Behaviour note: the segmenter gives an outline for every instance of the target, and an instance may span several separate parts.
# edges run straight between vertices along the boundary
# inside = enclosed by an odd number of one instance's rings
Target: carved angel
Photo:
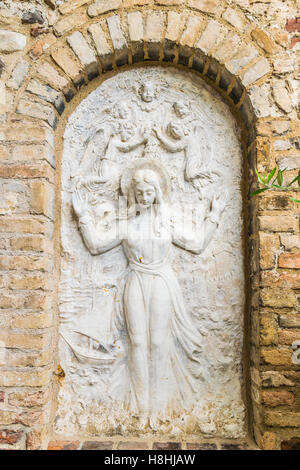
[[[191,131],[182,121],[174,120],[168,124],[167,129],[168,134],[164,134],[158,126],[154,126],[154,131],[157,137],[166,149],[170,152],[174,153],[184,151],[186,160],[185,169],[185,174],[184,174],[186,181],[190,182],[195,188],[199,190],[203,179],[210,182],[212,181],[212,177],[209,171],[206,170],[203,166],[203,149],[200,144],[201,142],[197,136],[196,130]]]

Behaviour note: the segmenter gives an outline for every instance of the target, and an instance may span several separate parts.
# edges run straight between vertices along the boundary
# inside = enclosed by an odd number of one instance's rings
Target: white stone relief
[[[62,259],[60,293],[60,362],[66,374],[60,391],[56,425],[57,432],[90,435],[107,433],[176,435],[186,433],[238,437],[244,434],[244,408],[241,389],[241,357],[243,330],[244,287],[240,185],[241,175],[241,154],[238,134],[232,117],[224,104],[198,77],[177,70],[152,67],[128,71],[106,81],[77,107],[66,127],[62,174]]]

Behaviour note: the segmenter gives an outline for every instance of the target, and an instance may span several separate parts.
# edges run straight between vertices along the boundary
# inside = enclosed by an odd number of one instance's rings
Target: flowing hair
[[[162,226],[165,226],[167,221],[167,216],[166,205],[164,200],[163,193],[161,187],[159,175],[155,171],[151,169],[144,168],[136,170],[133,176],[130,187],[128,193],[128,218],[136,216],[137,210],[137,205],[135,193],[135,188],[137,184],[141,183],[145,183],[151,185],[155,190],[156,195],[155,197],[155,201],[153,206],[154,210],[154,229],[155,233],[159,233]]]

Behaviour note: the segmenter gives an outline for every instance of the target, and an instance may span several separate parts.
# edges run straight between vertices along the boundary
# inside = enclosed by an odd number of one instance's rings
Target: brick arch
[[[108,10],[106,1],[75,0],[59,7],[61,16],[51,32],[37,40],[31,46],[27,58],[31,66],[28,76],[19,90],[9,117],[15,128],[7,128],[6,138],[9,143],[17,142],[27,148],[29,162],[7,166],[6,175],[11,178],[30,178],[30,210],[25,222],[16,220],[18,233],[29,234],[27,242],[31,253],[53,253],[52,228],[54,217],[51,201],[54,190],[54,146],[55,130],[63,115],[69,113],[73,102],[80,98],[83,89],[92,91],[100,78],[142,63],[171,64],[193,70],[198,73],[226,99],[244,129],[244,148],[248,155],[250,170],[256,166],[257,148],[261,159],[267,160],[266,168],[273,162],[268,145],[271,133],[280,134],[277,126],[261,118],[261,96],[272,96],[270,80],[274,57],[265,48],[281,48],[270,40],[263,41],[259,35],[255,35],[249,21],[238,7],[226,7],[225,3],[212,0],[148,0],[128,0],[121,5],[120,0],[112,0]],[[33,387],[32,399],[38,419],[19,413],[16,422],[26,424],[27,448],[38,448],[44,445],[50,429],[49,406],[53,389],[52,373],[59,374],[50,359],[52,348],[48,345],[51,329],[55,323],[53,317],[47,316],[53,296],[52,270],[42,265],[40,275],[29,279],[28,272],[23,277],[35,286],[27,289],[42,289],[42,295],[34,294],[20,302],[21,308],[27,306],[40,313],[35,328],[42,331],[41,347],[49,356],[32,365],[36,368],[33,375],[24,373],[21,380],[25,387]],[[262,221],[257,218],[258,202],[250,206],[252,225],[249,230],[251,242],[252,316],[246,332],[248,342],[252,328],[252,374],[251,391],[253,407],[250,420],[256,440],[261,447],[276,446],[276,437],[268,425],[268,415],[265,421],[260,395],[259,331],[260,311],[258,300],[259,288],[269,284],[259,284],[259,252],[266,237],[272,244],[270,233],[273,229],[267,215]],[[296,221],[289,215],[283,215],[291,230],[296,230]],[[277,117],[283,124],[287,111],[277,107]],[[14,249],[19,253],[22,242],[16,238]],[[268,367],[267,351],[264,367]],[[12,374],[7,383],[14,383]],[[258,236],[258,227],[264,232]],[[270,106],[276,107],[274,100]]]
[[[71,101],[81,87],[86,85],[97,76],[102,75],[111,70],[117,70],[123,66],[152,61],[184,66],[197,71],[224,95],[234,108],[239,111],[243,122],[248,127],[256,118],[256,102],[248,91],[252,86],[266,82],[271,73],[271,65],[257,42],[246,36],[243,30],[249,28],[248,22],[241,12],[228,8],[221,18],[214,18],[214,14],[220,10],[219,2],[194,0],[188,3],[194,7],[174,10],[169,8],[151,9],[149,7],[113,11],[113,6],[104,8],[100,1],[98,10],[92,3],[87,9],[92,18],[85,22],[87,18],[86,9],[62,18],[54,27],[54,32],[37,41],[28,53],[33,62],[30,72],[31,81],[27,79],[16,107],[17,113],[31,116],[28,107],[26,112],[22,104],[22,99],[39,99],[54,106],[59,114],[63,113],[65,102]],[[184,2],[161,0],[162,5],[180,5]],[[65,14],[70,12],[71,6],[67,4],[59,9]],[[52,91],[40,85],[48,85],[58,92],[60,97]],[[232,26],[238,21],[239,28]],[[131,3],[149,3],[140,1]],[[79,1],[74,4],[84,4]],[[198,3],[205,5],[197,7]],[[52,116],[54,124],[56,119]]]

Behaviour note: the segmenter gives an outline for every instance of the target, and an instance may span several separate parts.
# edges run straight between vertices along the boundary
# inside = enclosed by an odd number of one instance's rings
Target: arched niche
[[[243,217],[243,191],[245,175],[241,145],[241,134],[227,105],[220,96],[196,74],[170,67],[148,66],[123,71],[106,80],[80,102],[69,118],[65,127],[61,174],[61,271],[59,289],[60,334],[59,361],[66,375],[59,392],[54,431],[59,434],[95,436],[121,433],[127,436],[137,433],[141,436],[153,433],[161,436],[196,435],[240,438],[246,435],[246,405],[243,366],[245,299],[245,263]],[[115,218],[120,196],[127,196],[137,166],[142,166],[157,174],[165,204],[164,221],[171,215],[172,253],[167,256],[166,247],[161,248],[161,263],[154,257],[148,251],[148,244],[141,240],[140,229],[136,232],[136,245],[118,232],[118,237],[126,240],[122,245],[99,247],[93,236],[109,232]],[[136,373],[140,356],[132,350],[142,342],[145,347],[144,369],[147,377]],[[142,299],[145,305],[139,309],[142,319],[136,330],[128,315]],[[71,200],[75,193],[88,202],[82,214]],[[170,316],[162,327],[158,316],[160,301],[162,310]],[[163,349],[159,361],[153,352],[157,346]],[[142,341],[133,333],[139,333],[139,327],[144,334]],[[90,240],[86,230],[87,226],[93,227]],[[132,276],[138,279],[137,284],[129,283]],[[162,328],[163,339],[155,332]],[[166,272],[166,265],[172,268],[172,274]],[[157,224],[156,215],[150,223]]]

